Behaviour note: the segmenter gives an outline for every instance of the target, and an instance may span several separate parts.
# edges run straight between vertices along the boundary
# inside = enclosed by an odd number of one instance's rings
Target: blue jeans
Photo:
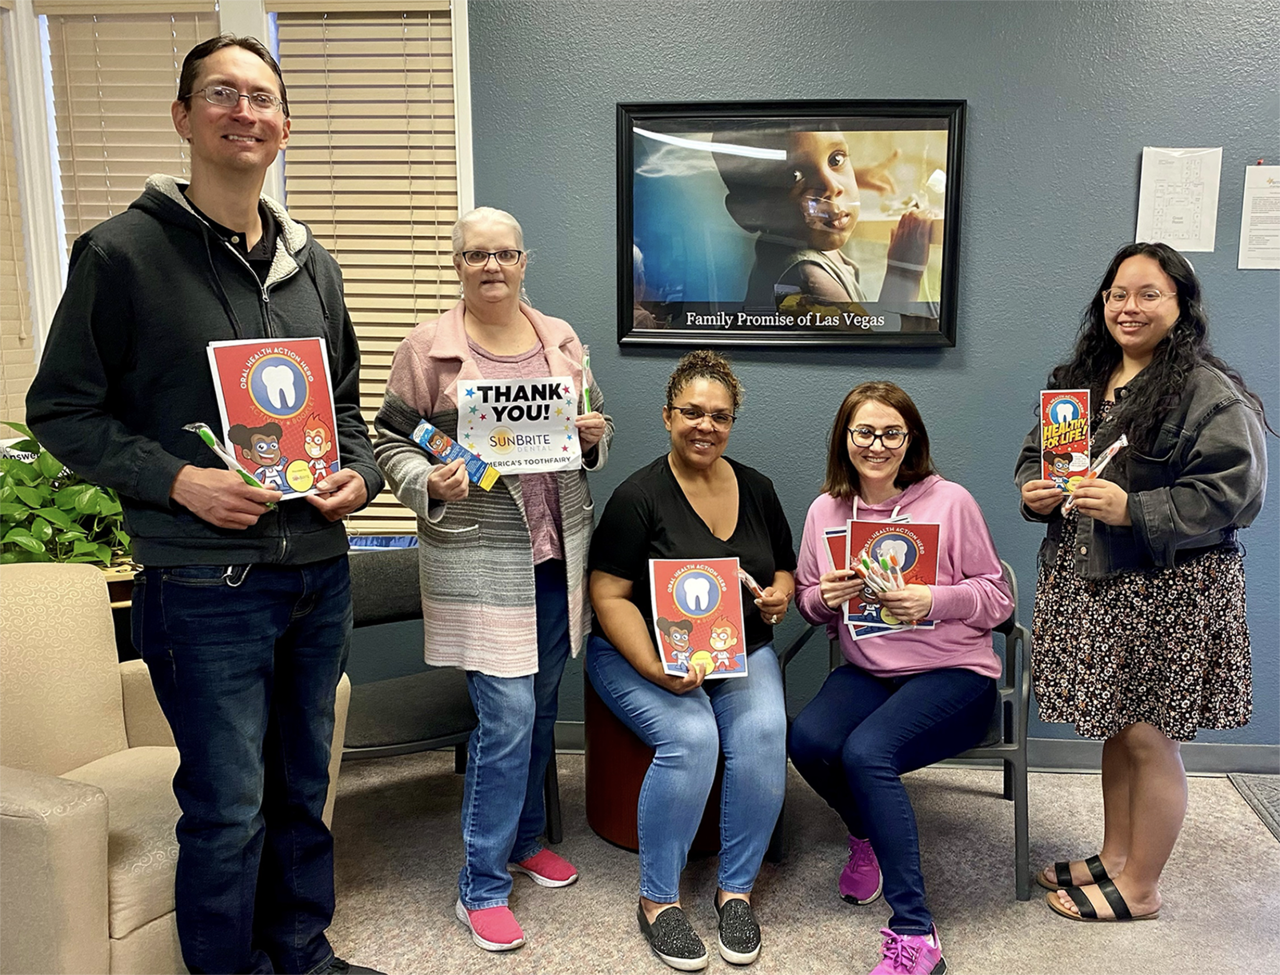
[[[893,912],[889,927],[902,935],[929,934],[933,919],[926,906],[915,817],[900,775],[960,753],[981,741],[989,725],[997,696],[995,679],[962,669],[944,669],[893,678],[878,678],[848,663],[832,671],[819,691],[791,725],[789,749],[793,765],[821,797],[842,817],[851,835],[870,840],[882,870],[884,897]]]
[[[191,972],[309,972],[333,957],[325,934],[334,910],[332,836],[321,818],[327,795],[336,685],[341,675],[352,620],[347,556],[307,565],[184,566],[146,569],[136,578],[133,600],[133,639],[149,669],[158,700],[173,731],[181,761],[172,785],[182,812],[176,829],[179,848],[175,889],[177,924],[184,960]]]
[[[786,716],[780,670],[771,644],[749,654],[748,677],[710,680],[695,690],[679,696],[647,680],[606,640],[593,636],[588,645],[587,670],[592,684],[611,711],[656,753],[641,788],[637,809],[642,896],[660,904],[679,901],[679,881],[711,791],[721,750],[725,759],[720,816],[721,847],[717,886],[729,893],[751,892],[783,803],[786,775]]]
[[[565,562],[551,559],[534,566],[539,672],[516,678],[493,677],[473,670],[466,673],[468,690],[479,723],[470,738],[461,817],[465,860],[459,875],[460,898],[467,909],[477,910],[506,905],[512,884],[507,862],[524,860],[542,850],[538,838],[545,829],[543,782],[554,747],[554,727],[558,710],[558,689],[570,648]]]

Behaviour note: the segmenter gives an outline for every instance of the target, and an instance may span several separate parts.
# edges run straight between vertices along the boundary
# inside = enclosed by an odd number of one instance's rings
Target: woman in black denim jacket
[[[1084,317],[1073,356],[1051,372],[1051,389],[1089,388],[1093,405],[1091,454],[1095,458],[1123,434],[1128,440],[1102,475],[1075,488],[1072,509],[1064,514],[1062,488],[1043,478],[1038,421],[1022,446],[1016,472],[1024,518],[1049,524],[1040,552],[1033,633],[1035,684],[1042,719],[1074,722],[1080,736],[1103,739],[1104,840],[1099,855],[1055,864],[1037,876],[1052,909],[1071,920],[1155,919],[1160,908],[1159,877],[1177,839],[1186,808],[1186,779],[1178,747],[1200,728],[1233,728],[1247,723],[1251,712],[1251,675],[1242,554],[1235,533],[1253,522],[1264,501],[1266,470],[1263,405],[1233,369],[1210,352],[1199,281],[1189,263],[1168,245],[1137,243],[1118,251]]]

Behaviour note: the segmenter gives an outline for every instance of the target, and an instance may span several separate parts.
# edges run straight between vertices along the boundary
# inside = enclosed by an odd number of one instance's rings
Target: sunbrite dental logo
[[[503,426],[494,429],[489,438],[489,445],[496,454],[504,456],[512,453],[516,447],[516,437],[510,428]]]

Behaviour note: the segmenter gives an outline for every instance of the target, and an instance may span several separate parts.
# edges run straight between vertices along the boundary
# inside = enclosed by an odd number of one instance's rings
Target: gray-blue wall
[[[1244,167],[1260,158],[1280,163],[1278,2],[889,2],[602,2],[598,0],[469,0],[476,201],[510,210],[523,222],[532,255],[526,284],[537,307],[569,320],[592,349],[592,364],[618,428],[610,465],[592,480],[599,505],[630,471],[667,449],[659,414],[665,382],[679,349],[621,349],[616,343],[615,222],[615,105],[618,101],[811,98],[964,98],[968,103],[957,348],[941,350],[849,351],[738,350],[733,355],[748,395],[728,452],[773,477],[797,535],[822,478],[824,442],[835,409],[852,384],[873,378],[893,380],[912,394],[926,419],[943,474],[969,488],[983,508],[1000,551],[1021,581],[1021,613],[1030,620],[1039,529],[1019,519],[1011,467],[1048,368],[1067,352],[1084,306],[1114,250],[1133,239],[1139,162],[1142,146],[1224,146],[1216,252],[1190,255],[1205,284],[1217,352],[1240,369],[1280,428],[1280,291],[1277,272],[1235,269]],[[1201,733],[1200,742],[1280,743],[1280,695],[1277,440],[1269,437],[1271,502],[1245,538],[1254,658],[1254,720],[1245,730]],[[799,659],[789,693],[793,710],[817,691],[825,669],[825,653],[815,647]],[[571,664],[562,693],[562,719],[581,718],[581,676]],[[1032,736],[1070,737],[1070,728],[1035,723]],[[782,641],[799,629],[793,614]]]

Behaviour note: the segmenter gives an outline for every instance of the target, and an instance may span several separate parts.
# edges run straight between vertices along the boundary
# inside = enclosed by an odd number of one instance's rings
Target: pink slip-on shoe
[[[883,884],[882,876],[876,856],[870,842],[850,835],[848,839],[850,853],[849,858],[839,878],[839,890],[841,898],[849,903],[857,905],[870,903],[880,897]]]
[[[458,919],[469,928],[474,943],[485,950],[492,951],[508,951],[519,947],[525,943],[523,931],[508,907],[502,906],[472,911],[466,909],[460,899],[456,902],[455,913]]]
[[[942,955],[937,930],[934,925],[931,937],[922,935],[901,935],[886,928],[880,931],[885,939],[882,945],[882,960],[871,970],[870,975],[943,975],[948,968]]]
[[[530,877],[538,884],[545,887],[565,887],[575,882],[579,875],[575,867],[566,860],[548,849],[543,849],[536,854],[522,861],[508,864],[508,870],[513,873],[521,873]]]

